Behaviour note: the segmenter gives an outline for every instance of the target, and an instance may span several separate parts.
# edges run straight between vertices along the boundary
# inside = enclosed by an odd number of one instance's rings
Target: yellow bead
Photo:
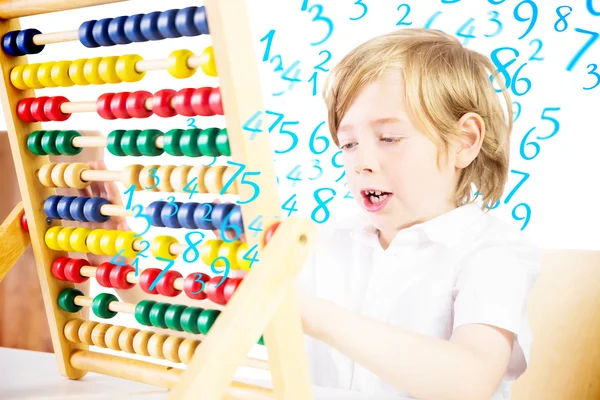
[[[138,72],[136,69],[136,63],[143,60],[142,56],[135,54],[128,55],[119,56],[116,65],[116,72],[118,76],[122,81],[127,82],[136,82],[141,80],[145,76],[146,72]]]
[[[223,242],[219,249],[218,257],[224,257],[228,259],[230,265],[230,269],[241,269],[237,262],[237,252],[242,242],[238,241],[234,241],[232,242]],[[225,261],[220,260],[215,263],[215,267],[225,267]]]
[[[41,64],[39,68],[37,73],[39,82],[45,87],[57,87],[56,83],[52,80],[51,73],[54,63],[55,62],[46,62]]]
[[[89,234],[87,238],[86,242],[89,252],[98,255],[105,255],[102,250],[101,244],[100,244],[102,237],[107,231],[104,229],[93,229]]]
[[[200,64],[201,62],[201,68],[206,75],[214,77],[218,76],[215,59],[213,50],[213,46],[209,46],[200,55],[201,59]]]
[[[251,269],[250,265],[250,260],[246,259],[250,257],[244,258],[248,251],[248,245],[246,242],[242,242],[237,251],[236,260],[238,269],[248,271],[252,270]]]
[[[161,235],[163,236],[158,236],[152,241],[150,249],[152,254],[155,258],[159,257],[172,260],[176,259],[178,255],[176,254],[172,254],[169,249],[171,244],[178,243],[177,239],[171,236]]]
[[[77,59],[70,64],[68,72],[70,78],[74,84],[84,86],[90,84],[86,78],[84,71],[85,64],[89,60],[85,59]]]
[[[211,166],[206,172],[204,179],[204,183],[209,193],[214,193],[219,194],[224,186],[223,175],[228,166]]]
[[[123,232],[117,231],[118,235],[115,242],[116,254],[123,250],[123,256],[126,258],[135,258],[139,252],[133,249],[133,243],[138,239],[134,237],[136,233],[132,232]]]
[[[71,61],[59,61],[54,63],[51,72],[51,76],[52,80],[57,86],[64,87],[69,87],[74,86],[74,82],[69,75],[69,69],[72,63]]]
[[[14,67],[11,71],[10,76],[11,82],[16,88],[21,90],[25,90],[29,89],[24,80],[23,79],[23,75],[26,65],[24,64]]]
[[[70,238],[70,247],[76,252],[87,253],[88,249],[86,243],[87,238],[89,234],[92,230],[88,228],[78,227],[71,233]]]
[[[58,242],[58,235],[63,228],[62,226],[54,226],[47,230],[45,234],[45,242],[49,249],[60,251],[61,249]]]
[[[70,252],[74,251],[70,244],[70,239],[71,233],[76,229],[72,227],[64,227],[59,233],[57,237],[58,244],[62,251]]]
[[[53,168],[51,173],[51,177],[52,181],[56,187],[65,188],[69,187],[65,180],[65,171],[69,164],[70,163],[58,163]]]
[[[199,250],[201,258],[206,265],[211,265],[214,260],[218,257],[219,253],[220,246],[223,244],[223,240],[214,239],[210,239],[199,245]]]
[[[111,256],[116,255],[118,251],[116,249],[116,241],[119,235],[120,231],[114,230],[107,230],[100,240],[100,244],[103,254]]]
[[[91,84],[100,85],[105,83],[99,73],[99,65],[102,60],[102,57],[96,57],[89,59],[85,62],[83,72],[84,70],[85,79]]]
[[[46,187],[55,187],[54,183],[53,183],[51,175],[52,171],[57,164],[55,163],[48,163],[48,164],[41,165],[43,166],[38,170],[37,175],[39,180],[42,185]]]
[[[107,57],[102,57],[98,67],[98,72],[102,80],[106,83],[121,83],[122,81],[117,73],[116,68],[117,61],[119,57],[117,56],[109,56]]]
[[[23,73],[23,79],[25,83],[29,88],[36,89],[40,89],[44,87],[39,81],[37,74],[40,64],[32,64],[25,66]]]
[[[189,50],[181,49],[183,50],[176,50],[170,53],[167,60],[168,65],[166,70],[174,77],[180,79],[188,78],[195,74],[197,68],[189,68],[187,62],[189,58],[195,54]]]
[[[72,163],[67,166],[64,172],[64,180],[68,187],[73,188],[79,189],[83,189],[89,186],[92,182],[84,181],[81,178],[82,171],[89,170],[89,166],[83,163]]]

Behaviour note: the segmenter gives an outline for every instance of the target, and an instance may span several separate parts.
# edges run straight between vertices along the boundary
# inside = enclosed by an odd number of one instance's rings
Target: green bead
[[[183,152],[181,151],[180,142],[181,136],[184,131],[183,129],[172,129],[165,133],[163,141],[163,145],[164,151],[168,154],[172,156],[184,156]]]
[[[231,152],[228,137],[227,129],[223,128],[225,129],[221,129],[216,138],[216,146],[220,155],[225,156],[231,156]]]
[[[195,307],[187,307],[182,313],[180,317],[180,322],[183,330],[189,333],[198,334],[201,332],[198,328],[197,321],[200,315],[204,309]]]
[[[124,134],[126,130],[115,130],[110,132],[108,136],[107,147],[108,151],[113,155],[118,156],[125,156],[127,155],[123,150],[121,146],[121,141]]]
[[[134,313],[135,318],[137,322],[143,325],[148,326],[152,326],[149,316],[152,308],[156,303],[155,301],[147,300],[141,300],[136,306]]]
[[[216,139],[218,134],[220,130],[219,128],[209,128],[201,131],[198,140],[198,146],[200,151],[203,155],[208,156],[215,157],[220,155],[219,151],[216,145]]]
[[[58,296],[58,304],[60,308],[67,312],[71,312],[72,313],[80,311],[83,307],[75,304],[75,298],[78,296],[84,296],[83,292],[79,290],[72,288],[68,288],[63,290],[62,290]]]
[[[91,308],[95,315],[101,318],[109,319],[118,314],[116,312],[109,310],[109,304],[114,301],[118,301],[118,299],[115,295],[108,293],[100,293],[93,299]]]
[[[197,321],[197,326],[201,333],[206,335],[220,314],[220,310],[212,309],[205,309],[201,314]]]
[[[262,334],[261,337],[259,339],[258,344],[260,345],[264,345],[264,342]]]
[[[56,140],[58,135],[60,131],[56,130],[51,130],[45,132],[42,137],[41,142],[42,147],[47,154],[55,155],[59,155],[61,154],[58,150],[56,146]]]
[[[127,156],[140,156],[143,154],[139,150],[137,146],[137,140],[138,136],[141,131],[139,130],[127,130],[123,135],[120,143],[122,148],[124,152]]]
[[[203,156],[198,146],[198,138],[200,134],[201,130],[199,129],[187,129],[182,133],[180,140],[180,146],[181,150],[185,156],[192,157],[198,157]]]
[[[157,147],[156,145],[156,141],[158,137],[163,136],[163,132],[159,130],[153,129],[148,129],[141,132],[137,138],[137,149],[145,156],[158,156],[163,154],[164,150]]]
[[[183,312],[187,307],[183,305],[177,304],[172,304],[167,308],[165,315],[165,322],[168,328],[174,330],[179,331],[183,331],[181,320],[181,316]]]
[[[41,144],[42,137],[45,131],[41,130],[36,130],[29,135],[27,141],[27,146],[31,153],[35,154],[40,156],[47,155],[43,148]]]
[[[169,308],[170,304],[160,302],[155,304],[152,308],[150,312],[149,318],[152,326],[163,328],[168,328],[165,320],[165,314],[167,309]]]
[[[84,149],[74,147],[72,144],[73,139],[76,137],[83,136],[79,132],[72,130],[68,130],[66,131],[60,131],[57,137],[56,142],[56,146],[58,150],[61,154],[70,156],[79,154]]]

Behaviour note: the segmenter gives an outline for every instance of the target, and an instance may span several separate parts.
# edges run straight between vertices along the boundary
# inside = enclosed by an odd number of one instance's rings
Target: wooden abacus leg
[[[0,265],[0,282],[20,257],[30,244],[30,238],[27,232],[21,227],[21,219],[24,213],[22,201],[20,202],[4,221],[0,227],[0,252],[3,256],[3,261]]]

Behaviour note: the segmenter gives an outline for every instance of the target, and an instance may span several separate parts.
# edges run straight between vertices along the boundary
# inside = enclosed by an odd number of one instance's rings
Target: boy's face
[[[369,212],[374,226],[381,231],[400,229],[428,220],[455,207],[451,196],[456,186],[458,170],[454,168],[454,158],[451,151],[448,161],[441,157],[440,164],[442,170],[438,170],[436,162],[437,148],[429,139],[410,122],[405,104],[401,78],[387,74],[380,80],[365,87],[359,94],[341,121],[338,131],[338,136],[346,171],[349,189],[361,208]]]

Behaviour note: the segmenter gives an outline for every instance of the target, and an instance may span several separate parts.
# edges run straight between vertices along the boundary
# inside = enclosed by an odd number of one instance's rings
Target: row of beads
[[[177,156],[199,157],[204,156],[214,157],[231,155],[227,130],[216,128],[209,128],[205,129],[173,129],[164,133],[156,129],[140,130],[114,130],[108,135],[107,148],[112,155],[119,156],[159,156],[165,152],[170,155]],[[158,138],[162,138],[162,148],[157,147]]]
[[[139,252],[134,247],[134,241],[138,244],[138,248],[143,248],[140,244],[142,240],[137,238],[135,232],[125,232],[114,230],[79,228],[56,226],[49,229],[45,235],[45,243],[50,249],[58,251],[90,253],[101,255],[113,256],[122,251],[125,258],[135,258]],[[210,265],[214,262],[215,267],[225,267],[224,260],[215,260],[219,257],[223,257],[228,260],[231,269],[237,269],[250,270],[250,260],[243,258],[248,251],[248,243],[238,241],[226,242],[217,239],[205,240],[196,246],[199,256],[206,265]],[[156,258],[160,257],[167,259],[174,260],[187,249],[187,245],[181,245],[174,237],[164,235],[155,237],[150,244],[151,254]]]
[[[197,36],[203,34],[209,34],[209,28],[207,22],[205,8],[201,6],[178,9],[119,17],[88,21],[81,24],[78,31],[79,40],[86,47],[112,46],[118,44],[128,44],[134,42],[145,42],[151,40],[160,40],[166,38],[175,38],[185,36]],[[34,37],[42,33],[36,29],[9,31],[2,39],[2,48],[4,52],[12,56],[17,56],[40,53],[46,45],[38,45],[34,43]]]
[[[22,90],[55,87],[70,87],[76,85],[84,86],[92,84],[99,85],[108,83],[113,84],[124,82],[138,82],[145,76],[146,72],[138,72],[135,65],[144,58],[135,54],[128,55],[100,57],[88,59],[78,59],[74,61],[61,61],[18,65],[11,70],[10,79],[15,87]],[[195,72],[197,68],[188,68],[188,59],[195,54],[188,50],[175,50],[167,57],[167,72],[178,79],[191,77]],[[212,47],[208,46],[202,53],[201,69],[209,76],[216,76],[216,67]]]
[[[98,197],[72,196],[53,195],[46,199],[43,206],[45,214],[51,219],[59,219],[83,222],[89,222],[102,223],[107,221],[111,217],[101,214],[101,207],[107,204],[111,204],[107,199]]]
[[[190,192],[189,184],[192,180],[198,187],[193,192],[202,193],[238,194],[237,180],[233,181],[224,193],[221,193],[226,183],[230,181],[238,168],[231,166],[187,166],[151,165],[145,166],[137,164],[133,164],[126,167],[120,174],[120,181],[127,187],[134,186],[136,191],[145,190],[156,192],[186,192],[186,186]],[[46,187],[72,188],[81,189],[88,187],[92,182],[82,179],[82,173],[91,169],[88,165],[81,163],[49,163],[43,165],[37,173],[39,181]],[[108,171],[94,171],[98,172],[110,172]]]
[[[179,272],[172,270],[166,271],[151,290],[150,288],[160,275],[163,270],[156,268],[146,268],[140,275],[138,280],[136,269],[128,265],[120,266],[107,262],[101,264],[96,267],[91,266],[88,260],[59,257],[52,262],[51,271],[53,276],[58,280],[79,283],[87,281],[93,275],[102,287],[121,289],[130,289],[138,283],[143,291],[150,294],[158,294],[169,297],[178,296],[182,291],[190,298],[198,300],[208,299],[216,304],[225,305],[229,300],[241,282],[242,278],[223,278],[219,276],[210,277],[206,274],[198,272],[189,274],[185,279]]]
[[[27,141],[27,147],[34,155],[76,155],[82,152],[82,148],[73,147],[72,142],[74,138],[82,136],[80,133],[74,130],[51,130],[47,131],[43,130],[36,130],[29,135]]]
[[[204,116],[223,115],[220,90],[219,88],[204,87],[199,89],[187,88],[177,91],[169,89],[160,90],[154,94],[146,91],[111,93],[102,94],[96,101],[96,112],[103,118],[108,120],[138,118],[147,118],[154,114],[164,118],[171,117],[176,115],[193,116],[199,115]],[[17,115],[22,121],[31,122],[64,121],[70,117],[71,113],[62,113],[61,108],[62,104],[70,102],[65,96],[43,96],[36,98],[25,98],[19,101],[17,108]],[[146,104],[149,99],[151,110],[146,109]]]

